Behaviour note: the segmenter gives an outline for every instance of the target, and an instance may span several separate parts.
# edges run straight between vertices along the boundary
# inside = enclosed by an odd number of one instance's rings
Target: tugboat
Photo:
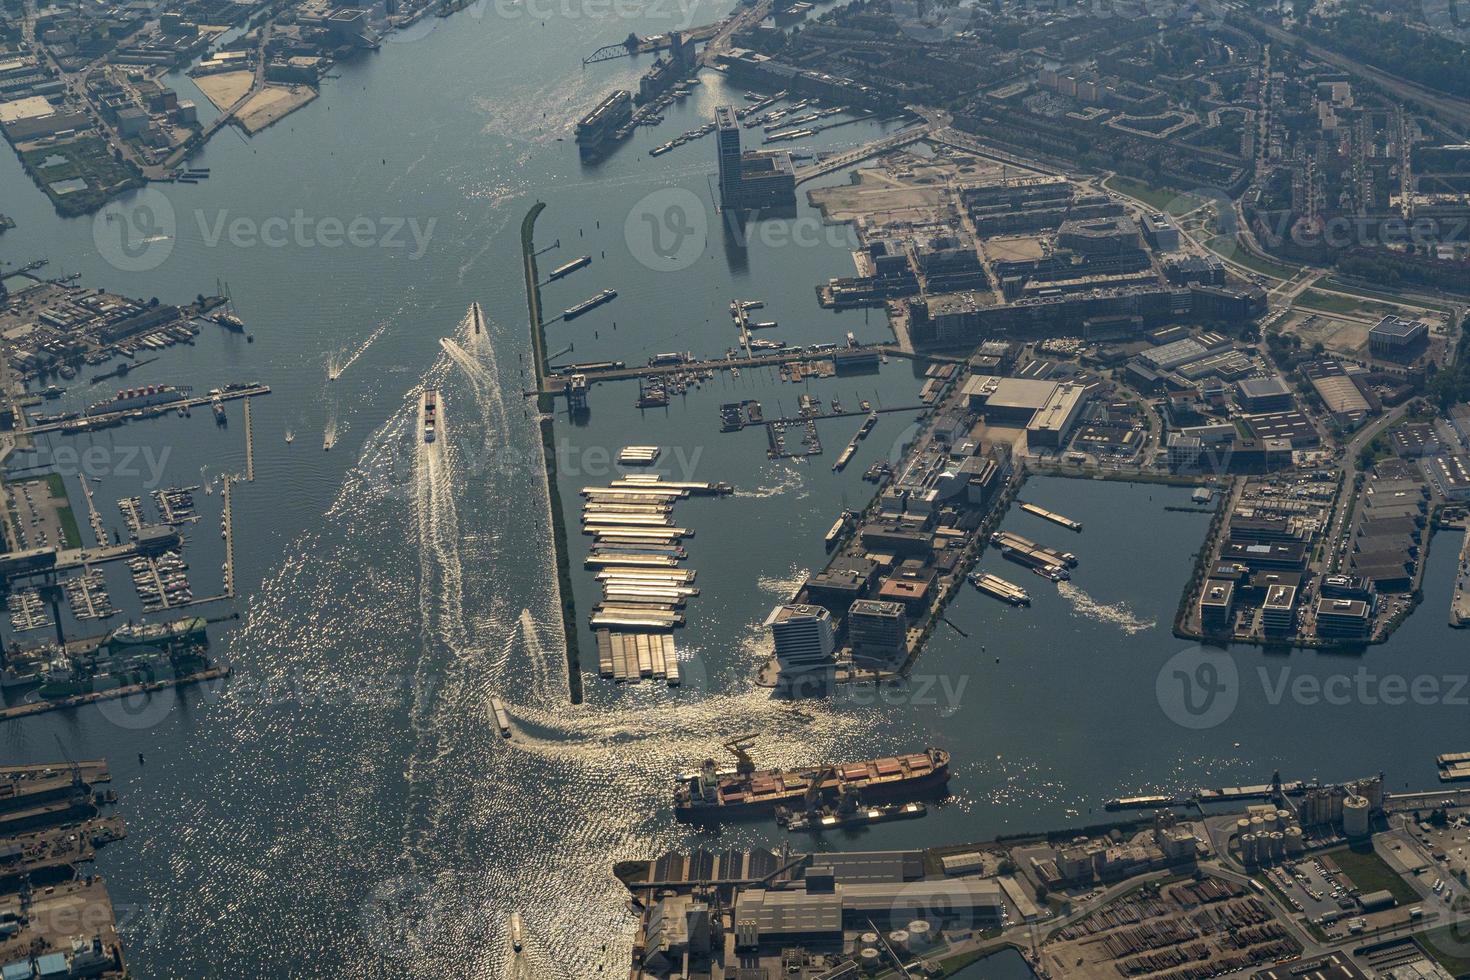
[[[723,743],[738,761],[735,770],[718,770],[713,759],[706,760],[699,771],[680,776],[674,792],[676,816],[685,820],[712,821],[771,816],[779,807],[799,805],[812,794],[838,793],[844,786],[874,803],[907,802],[924,795],[942,792],[949,778],[950,753],[936,747],[901,756],[866,760],[853,763],[820,765],[791,770],[771,769],[757,770],[748,750],[754,745],[753,734],[744,734]]]
[[[436,439],[437,431],[437,390],[428,388],[423,395],[423,439],[425,443],[433,443]]]

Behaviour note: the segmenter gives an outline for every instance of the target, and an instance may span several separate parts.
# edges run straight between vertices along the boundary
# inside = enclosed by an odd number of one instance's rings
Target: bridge
[[[904,131],[842,153],[828,157],[808,167],[798,168],[795,172],[795,179],[798,184],[853,165],[862,161],[922,140],[929,136],[933,125],[926,124],[917,128]]]
[[[671,48],[671,38],[669,34],[652,35],[641,39],[631,33],[625,41],[600,47],[590,55],[582,59],[582,65],[587,65],[647,53],[653,53]],[[720,30],[722,25],[717,23],[700,27],[684,32],[685,40],[691,42],[701,42],[711,40]]]

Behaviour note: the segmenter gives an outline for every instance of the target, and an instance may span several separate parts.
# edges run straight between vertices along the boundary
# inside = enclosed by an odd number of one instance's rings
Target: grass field
[[[1466,939],[1462,930],[1454,926],[1445,926],[1425,933],[1418,937],[1418,943],[1432,958],[1454,976],[1459,977],[1470,976],[1470,953],[1467,953]]]
[[[1165,187],[1156,188],[1131,178],[1116,175],[1104,181],[1104,187],[1143,202],[1156,210],[1165,211],[1176,217],[1190,212],[1205,202],[1176,189]]]
[[[1240,248],[1233,239],[1225,236],[1217,236],[1205,242],[1206,246],[1221,257],[1266,276],[1281,280],[1288,280],[1299,272],[1299,268],[1287,266],[1261,259]]]
[[[1450,308],[1442,304],[1423,300],[1411,300],[1405,297],[1348,284],[1330,276],[1319,280],[1319,284],[1325,288],[1363,298],[1398,305],[1404,305],[1445,312],[1449,312]]]
[[[1369,846],[1362,849],[1347,847],[1327,852],[1327,856],[1331,858],[1361,892],[1366,893],[1382,890],[1388,891],[1400,905],[1412,905],[1420,900],[1419,894],[1395,872]]]
[[[1392,312],[1391,308],[1379,304],[1367,302],[1363,300],[1321,292],[1315,289],[1307,289],[1296,301],[1296,305],[1303,306],[1318,310],[1335,313],[1353,314],[1379,312]]]

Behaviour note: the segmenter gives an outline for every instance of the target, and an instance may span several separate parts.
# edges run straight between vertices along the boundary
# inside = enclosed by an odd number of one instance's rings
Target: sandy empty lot
[[[249,91],[254,79],[254,73],[250,71],[232,71],[202,76],[194,78],[195,84],[217,108],[224,110],[233,105]]]

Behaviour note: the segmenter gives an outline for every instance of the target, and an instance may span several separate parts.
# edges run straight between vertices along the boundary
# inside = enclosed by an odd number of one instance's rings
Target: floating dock
[[[637,683],[646,678],[665,680],[669,686],[677,686],[680,682],[677,654],[672,635],[667,634],[601,629],[595,633],[599,659],[599,674],[620,682]]]
[[[1045,519],[1076,532],[1080,532],[1083,527],[1082,523],[1045,509],[1037,505],[1023,502],[1020,506],[1022,510]]]
[[[976,572],[970,575],[969,580],[978,590],[1015,606],[1029,606],[1031,600],[1028,593],[1020,587],[993,574]]]

